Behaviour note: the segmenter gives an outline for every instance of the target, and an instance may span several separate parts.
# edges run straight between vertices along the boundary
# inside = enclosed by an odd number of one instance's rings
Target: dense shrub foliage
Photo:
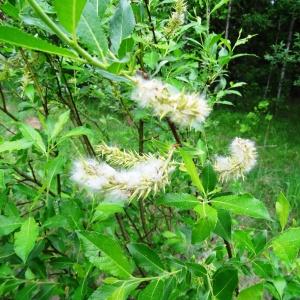
[[[233,1],[168,1],[26,0],[2,2],[0,34],[1,49],[0,58],[0,133],[0,237],[0,298],[5,299],[136,299],[140,300],[207,299],[298,299],[300,295],[300,280],[298,252],[300,248],[300,228],[297,220],[290,218],[290,203],[282,192],[270,207],[250,193],[240,193],[231,189],[233,182],[242,185],[259,160],[259,145],[249,137],[236,137],[220,152],[215,149],[207,132],[208,128],[223,126],[213,121],[213,110],[232,104],[230,96],[239,96],[244,82],[230,80],[229,68],[232,63],[251,56],[241,50],[254,36],[240,31],[235,39],[228,39],[228,31],[216,33],[211,19],[220,20]],[[262,115],[268,122],[273,118],[268,109],[270,101],[264,100],[258,103],[250,117],[241,123],[241,133],[247,134]],[[267,58],[274,66],[281,49],[276,48]]]

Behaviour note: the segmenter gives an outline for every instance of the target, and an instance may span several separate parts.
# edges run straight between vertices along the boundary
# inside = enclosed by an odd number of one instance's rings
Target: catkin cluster
[[[232,179],[244,178],[244,175],[250,171],[254,167],[256,163],[257,155],[256,147],[254,142],[248,139],[243,139],[236,137],[232,142],[230,146],[230,156],[217,156],[214,165],[214,169],[219,173],[220,179],[223,182]]]
[[[196,129],[200,129],[202,124],[211,112],[211,109],[204,96],[194,93],[186,93],[178,91],[175,87],[168,85],[157,79],[146,79],[140,76],[136,76],[135,80],[136,86],[132,93],[131,98],[138,103],[139,106],[143,108],[147,107],[152,109],[155,115],[159,116],[161,118],[167,116],[176,124],[181,127],[188,127]]]
[[[186,9],[186,4],[184,0],[176,0],[174,8],[176,8],[175,9],[170,18],[165,28],[165,32],[166,36],[170,37],[171,36],[177,31],[180,26],[184,24],[184,16],[186,12],[187,8]]]
[[[169,182],[169,176],[172,169],[170,165],[171,154],[166,158],[156,158],[150,155],[139,156],[133,152],[125,152],[115,147],[110,147],[106,145],[102,145],[98,147],[98,152],[108,161],[114,165],[123,166],[130,166],[130,168],[114,168],[105,162],[99,162],[93,159],[84,159],[78,160],[74,163],[71,175],[72,180],[82,187],[87,189],[92,192],[97,192],[102,194],[106,201],[115,202],[130,200],[136,198],[145,198],[151,193],[156,194],[159,190],[163,190]],[[130,157],[133,160],[130,162]]]

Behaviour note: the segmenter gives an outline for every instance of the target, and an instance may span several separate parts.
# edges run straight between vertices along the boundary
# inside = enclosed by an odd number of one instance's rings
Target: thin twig
[[[148,0],[144,0],[144,5],[145,3],[146,10],[148,17],[150,25],[150,27],[153,37],[153,39],[156,45],[158,42],[155,32],[155,29],[151,14],[149,6],[149,2]]]
[[[41,182],[40,181],[36,180],[32,177],[18,169],[18,168],[15,167],[13,168],[16,173],[21,176],[28,181],[33,183],[38,186],[41,187],[43,186]],[[58,196],[56,194],[49,190],[49,194],[54,197]]]
[[[130,223],[136,232],[139,237],[139,238],[142,242],[143,240],[144,242],[143,237],[140,231],[133,220],[132,219],[126,208],[124,208],[124,211]]]
[[[10,113],[7,109],[6,101],[4,93],[2,89],[1,83],[0,85],[0,96],[2,101],[3,107],[0,107],[1,112],[2,111],[8,116],[15,121],[19,121],[15,116]]]
[[[121,232],[122,235],[126,243],[130,240],[129,237],[129,236],[125,228],[123,220],[122,215],[118,213],[116,213],[115,216],[120,228]]]
[[[183,146],[182,145],[181,139],[177,131],[175,124],[168,118],[166,118],[167,120],[167,122],[169,126],[174,137],[174,138],[179,146]]]

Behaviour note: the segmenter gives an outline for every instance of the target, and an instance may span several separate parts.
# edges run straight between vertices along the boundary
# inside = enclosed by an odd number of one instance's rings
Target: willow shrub
[[[223,153],[217,153],[206,142],[205,128],[214,125],[212,111],[217,106],[229,104],[228,95],[240,95],[237,89],[245,83],[228,81],[228,65],[243,54],[235,53],[239,46],[247,42],[252,36],[242,37],[242,30],[235,43],[209,30],[210,20],[229,1],[131,1],[57,0],[51,1],[19,0],[3,2],[0,31],[1,51],[1,108],[0,231],[1,239],[0,294],[3,299],[189,299],[261,299],[268,296],[277,299],[295,299],[300,297],[299,266],[300,229],[296,220],[289,222],[290,205],[284,195],[280,194],[276,202],[275,213],[270,214],[263,201],[249,194],[237,194],[230,191],[231,182],[245,180],[259,159],[256,142],[237,136]]]

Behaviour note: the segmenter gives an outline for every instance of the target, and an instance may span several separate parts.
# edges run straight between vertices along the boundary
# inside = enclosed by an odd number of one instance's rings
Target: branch
[[[150,24],[150,28],[153,36],[153,39],[156,45],[158,42],[155,32],[154,24],[152,18],[149,6],[149,2],[148,0],[144,0],[144,5],[145,3],[146,10]]]
[[[2,111],[8,116],[15,121],[17,122],[20,121],[7,110],[6,100],[3,92],[1,84],[0,85],[0,96],[2,101],[3,107],[0,107],[1,112]]]
[[[168,118],[166,118],[167,120],[167,122],[169,126],[174,137],[174,138],[179,146],[182,147],[182,144],[181,139],[177,131],[175,124]]]
[[[21,176],[28,181],[33,183],[38,186],[41,187],[43,186],[41,182],[37,180],[25,173],[18,169],[18,168],[15,167],[13,168],[16,173]],[[49,189],[49,194],[54,197],[58,196],[57,195],[51,191]]]

